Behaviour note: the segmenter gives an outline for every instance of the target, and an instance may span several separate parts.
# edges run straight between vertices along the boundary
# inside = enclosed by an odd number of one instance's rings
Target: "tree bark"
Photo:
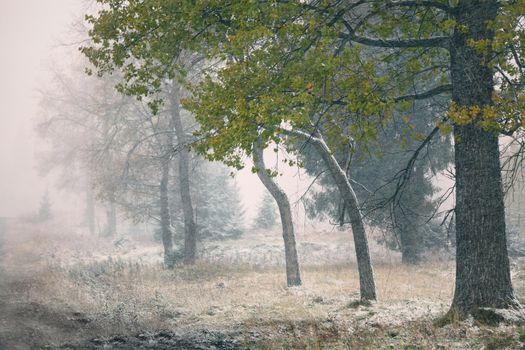
[[[86,200],[85,221],[91,235],[95,235],[95,200],[94,196],[93,189],[90,184],[87,184],[86,189]]]
[[[418,235],[418,230],[417,225],[409,218],[403,217],[396,222],[397,227],[399,235],[401,249],[402,259],[402,263],[406,265],[415,265],[421,262],[421,239]]]
[[[503,194],[499,155],[498,132],[484,130],[475,123],[454,126],[456,179],[456,277],[455,290],[451,311],[461,314],[475,313],[481,307],[504,308],[517,304],[513,294],[507,249]],[[479,52],[467,44],[469,39],[480,40],[485,39],[492,40],[495,34],[487,27],[487,23],[495,18],[498,10],[498,1],[460,0],[456,12],[457,24],[465,26],[468,30],[456,30],[451,45],[451,74],[453,89],[453,101],[460,107],[491,105],[494,90],[493,71],[487,63],[493,53],[488,48],[487,52]]]
[[[402,255],[402,263],[406,265],[415,265],[421,262],[421,253],[423,245],[421,232],[422,224],[421,215],[417,206],[418,204],[424,206],[426,201],[425,194],[420,191],[420,187],[425,181],[424,167],[419,166],[414,169],[406,189],[400,200],[399,206],[394,206],[395,224],[395,230],[397,231]],[[406,206],[404,200],[406,199]]]
[[[168,188],[169,180],[169,159],[163,159],[162,164],[162,174],[159,188],[160,190],[160,220],[162,239],[164,250],[164,263],[168,268],[172,268],[175,263],[174,258],[172,234],[170,227],[171,225],[169,206]]]
[[[180,91],[178,86],[174,85],[170,94],[171,112],[172,119],[178,144],[179,166],[179,182],[182,205],[183,209],[185,233],[184,244],[184,264],[190,265],[195,263],[197,252],[197,229],[194,216],[194,210],[192,204],[192,199],[190,187],[190,175],[189,171],[190,165],[190,155],[187,144],[187,140],[180,112]]]
[[[345,172],[331,153],[329,148],[320,134],[318,132],[314,137],[310,137],[309,140],[318,152],[328,168],[345,202],[352,229],[359,274],[361,300],[365,301],[376,300],[376,296],[375,283],[366,234],[356,195]]]
[[[263,148],[258,144],[253,144],[253,156],[254,164],[257,169],[257,175],[266,188],[275,200],[278,206],[282,225],[282,234],[284,242],[287,282],[287,286],[297,286],[302,284],[301,279],[294,231],[294,227],[292,219],[291,207],[287,195],[277,184],[267,172],[263,156]]]
[[[116,205],[115,201],[114,194],[111,194],[108,201],[106,211],[107,223],[106,232],[107,236],[115,236],[117,231]]]

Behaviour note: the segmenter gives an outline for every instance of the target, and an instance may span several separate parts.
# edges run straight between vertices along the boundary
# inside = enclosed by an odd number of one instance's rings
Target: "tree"
[[[193,172],[192,181],[192,185],[196,206],[196,219],[199,235],[202,240],[214,240],[235,239],[240,237],[243,232],[243,221],[244,211],[239,194],[239,189],[237,185],[230,175],[230,170],[220,164],[215,164],[198,157],[198,163]]]
[[[187,104],[205,128],[199,136],[208,136],[199,151],[238,166],[244,153],[250,153],[252,143],[262,136],[265,146],[269,141],[286,142],[282,134],[303,138],[314,146],[329,169],[350,211],[360,275],[370,277],[372,272],[359,205],[348,177],[332,155],[338,146],[347,144],[339,126],[343,120],[351,123],[350,134],[354,142],[364,144],[376,138],[378,128],[391,118],[394,110],[406,108],[410,101],[426,99],[442,94],[452,94],[452,103],[446,116],[435,123],[443,132],[453,129],[455,153],[456,199],[455,216],[457,249],[456,286],[451,312],[464,316],[483,308],[506,308],[518,305],[513,293],[506,244],[505,221],[498,141],[498,133],[510,134],[523,127],[522,113],[525,103],[522,92],[524,41],[522,20],[525,1],[469,0],[441,1],[355,1],[218,2],[117,2],[107,1],[108,7],[90,19],[95,45],[83,50],[102,73],[117,67],[123,67],[126,91],[143,95],[157,88],[164,75],[175,74],[176,67],[165,69],[183,50],[199,50],[220,63],[195,90],[195,103]],[[400,190],[406,186],[414,167],[410,166],[397,177]],[[365,299],[376,298],[365,277],[361,282]],[[423,139],[423,144],[438,133],[434,130]],[[409,163],[417,163],[418,148]],[[129,65],[131,58],[140,64]]]
[[[348,205],[356,249],[362,300],[372,300],[376,298],[375,286],[365,230],[355,194],[347,176],[332,156],[332,151],[317,127],[319,116],[335,126],[330,134],[337,135],[337,121],[340,115],[335,113],[328,118],[312,92],[322,86],[321,74],[337,72],[342,62],[339,57],[327,59],[325,53],[333,50],[325,45],[312,46],[312,38],[298,36],[301,26],[310,21],[288,23],[276,40],[265,40],[266,32],[244,28],[236,36],[226,37],[237,26],[229,20],[234,17],[236,23],[248,23],[246,16],[260,11],[257,7],[262,6],[262,12],[271,10],[272,5],[239,3],[230,7],[209,9],[205,3],[198,6],[189,2],[155,4],[147,3],[111,3],[96,16],[87,18],[94,26],[90,32],[95,44],[82,49],[101,74],[120,68],[126,80],[119,87],[128,93],[145,97],[158,90],[163,78],[182,74],[175,61],[184,50],[205,49],[204,56],[212,52],[214,57],[228,59],[229,64],[223,69],[211,71],[194,92],[196,103],[186,103],[187,108],[194,112],[202,128],[198,135],[202,140],[197,150],[212,160],[219,160],[240,168],[242,155],[252,153],[252,146],[260,137],[262,149],[271,141],[279,143],[284,140],[283,133],[312,142],[329,168]],[[354,85],[360,97],[373,95],[373,87],[356,75],[347,84]],[[136,40],[135,30],[142,31],[146,28],[135,21],[138,13],[140,21],[150,18],[154,22],[162,17],[163,21],[157,30],[145,30],[141,40]],[[367,101],[361,97],[358,108],[365,107],[371,114],[382,112],[382,104],[375,99]],[[284,5],[283,16],[293,18],[297,13],[296,4]],[[305,60],[297,46],[317,48]],[[281,25],[269,16],[263,20],[274,29]],[[300,74],[306,66],[320,68],[304,76]],[[207,24],[209,10],[219,15],[211,18],[215,28]],[[262,76],[271,82],[271,87],[261,89]],[[331,136],[328,141],[333,145],[338,145],[344,140]],[[180,28],[189,28],[179,31],[169,31],[177,21],[181,22]],[[290,124],[291,129],[281,130],[282,122]],[[361,124],[357,129],[365,127],[368,134],[374,130]],[[371,67],[357,67],[365,72]],[[219,77],[220,82],[214,81],[213,76]],[[287,92],[290,83],[293,90]]]
[[[198,241],[234,239],[239,238],[243,232],[243,220],[244,210],[239,195],[239,190],[227,167],[218,163],[209,162],[193,153],[190,165],[192,175],[190,181],[192,197],[195,205],[195,220],[198,232]],[[181,201],[174,201],[170,207],[172,224],[177,232],[184,232],[184,221]],[[170,192],[173,197],[179,193],[177,174],[172,181]],[[178,239],[183,239],[183,235],[176,235]]]
[[[522,232],[525,232],[525,194],[524,190],[525,168],[525,152],[523,152],[525,148],[525,143],[523,132],[519,132],[510,139],[507,139],[502,153],[502,165],[504,178],[505,202],[509,239],[509,254],[523,255],[524,249],[523,245],[524,239]]]
[[[375,2],[371,5],[366,2],[340,2],[317,4],[296,4],[301,10],[310,9],[319,17],[303,15],[301,23],[305,23],[301,36],[310,38],[311,52],[322,46],[324,40],[342,40],[341,47],[346,48],[346,43],[381,48],[386,52],[373,58],[386,64],[397,48],[413,52],[421,62],[434,63],[436,58],[449,55],[450,83],[436,86],[419,85],[420,90],[410,95],[410,99],[421,99],[451,91],[453,104],[448,114],[453,126],[455,140],[456,192],[455,214],[457,251],[456,286],[451,312],[463,315],[477,312],[481,307],[506,308],[517,305],[512,289],[506,244],[503,197],[498,146],[498,127],[506,132],[521,127],[519,108],[520,99],[504,98],[496,94],[494,78],[495,68],[513,70],[505,60],[514,48],[518,56],[514,61],[515,67],[520,67],[521,45],[514,43],[515,37],[508,34],[518,28],[523,2],[501,4],[497,1],[459,0],[451,6],[442,2]],[[433,71],[432,66],[414,66],[410,63],[403,69],[392,70],[397,82],[423,81],[425,71]],[[387,100],[383,107],[388,109],[388,86],[372,71],[369,75],[376,91],[383,90],[376,103]],[[307,91],[320,85],[318,96],[326,97],[326,84],[313,78],[310,86],[307,81],[300,81]],[[260,41],[268,36],[266,18],[255,17],[255,26],[261,26]],[[348,105],[373,98],[354,100],[351,96],[334,99],[331,95],[332,103]],[[407,95],[390,98],[394,102],[408,99]],[[508,55],[493,55],[493,53],[507,48]],[[409,89],[405,86],[396,86],[395,93]],[[258,9],[267,14],[273,13],[262,5]],[[331,74],[329,79],[321,73],[323,80],[330,81],[338,74]],[[512,76],[505,75],[515,89],[519,84],[511,81]],[[316,62],[311,71],[316,71],[322,62]],[[328,57],[317,51],[327,65]],[[282,11],[288,18],[288,8],[283,5]],[[247,31],[249,40],[253,40],[253,33]],[[271,50],[264,46],[264,55]],[[299,52],[305,46],[296,45]],[[508,113],[506,109],[519,111]],[[311,36],[303,34],[310,30]],[[335,27],[337,34],[330,30]],[[371,120],[369,115],[363,120]]]
[[[254,228],[259,229],[267,230],[271,229],[275,226],[276,222],[276,218],[275,203],[274,199],[267,193],[265,193],[259,205],[258,212],[253,225]]]
[[[85,192],[86,200],[86,206],[84,215],[85,217],[85,223],[88,227],[90,234],[94,235],[95,233],[96,220],[95,215],[95,203],[94,192],[91,184],[89,182],[86,186],[86,194]]]
[[[190,185],[190,177],[189,166],[190,156],[188,148],[188,144],[186,134],[186,130],[182,122],[180,108],[180,88],[177,84],[173,84],[172,89],[168,94],[171,109],[171,113],[173,124],[179,147],[178,153],[180,197],[183,208],[185,228],[184,251],[184,264],[194,264],[196,258],[197,250],[196,246],[197,242],[197,235]]]
[[[480,307],[506,308],[517,304],[512,288],[506,240],[505,220],[498,139],[497,133],[492,130],[487,130],[476,123],[463,124],[459,121],[454,124],[456,179],[456,286],[452,305],[455,312],[464,314]],[[480,108],[494,105],[493,97],[495,84],[493,78],[494,72],[491,64],[487,65],[491,60],[492,48],[477,50],[470,41],[494,41],[494,33],[487,22],[496,20],[499,4],[495,1],[461,1],[457,6],[455,18],[457,27],[451,38],[450,53],[452,93],[452,100],[461,110]],[[473,116],[476,120],[482,115],[478,112]],[[459,26],[469,28],[464,33]]]
[[[49,197],[49,193],[46,189],[46,191],[42,197],[40,204],[39,213],[39,219],[43,221],[44,221],[48,220],[52,218],[52,209],[51,211],[52,205]]]
[[[58,166],[64,169],[64,182],[70,188],[80,185],[86,190],[86,222],[93,233],[94,227],[95,198],[105,203],[107,220],[104,232],[108,236],[113,236],[117,229],[117,209],[129,219],[138,222],[159,219],[168,230],[164,244],[166,265],[172,265],[170,259],[172,248],[169,216],[160,215],[162,204],[168,206],[163,190],[162,166],[171,162],[169,155],[173,147],[173,132],[169,132],[169,118],[166,113],[153,119],[147,108],[138,100],[120,94],[113,88],[117,81],[115,77],[96,78],[86,76],[81,68],[86,62],[74,62],[70,69],[55,73],[55,86],[42,96],[44,111],[40,131],[51,143],[50,151],[42,162],[44,166]]]
[[[169,199],[168,195],[169,175],[169,170],[170,168],[168,159],[164,159],[162,166],[162,173],[159,187],[160,193],[160,223],[161,235],[164,248],[164,264],[171,269],[175,263],[173,248],[173,236],[171,228],[171,223]]]
[[[500,70],[510,83],[506,88],[515,92],[516,85],[511,76],[516,69],[509,67],[509,57],[519,67],[523,47],[518,41],[523,39],[509,34],[519,28],[519,23],[524,4],[522,1],[501,3],[494,0],[460,0],[449,3],[440,1],[376,3],[371,6],[343,6],[340,18],[347,41],[371,47],[382,47],[390,55],[400,50],[414,51],[420,54],[418,61],[432,63],[443,54],[442,62],[448,64],[450,75],[449,84],[425,86],[411,96],[420,100],[450,90],[453,102],[448,114],[453,128],[455,143],[456,204],[455,213],[457,252],[456,257],[456,286],[450,313],[463,315],[476,314],[480,307],[507,308],[517,305],[512,289],[506,243],[505,220],[498,140],[498,131],[511,132],[521,126],[521,120],[507,110],[516,108],[519,101],[515,95],[505,99],[496,93],[494,75],[496,70]],[[403,70],[412,77],[411,81],[421,82],[423,78],[418,72],[433,70],[431,65],[418,65],[414,71],[409,63]],[[367,16],[363,23],[356,24],[349,22],[350,13]],[[356,12],[357,7],[361,7],[361,14]]]
[[[78,92],[85,88],[84,81],[78,78],[81,73],[76,61],[67,69],[53,71],[53,78],[49,85],[41,93],[40,101],[41,111],[37,129],[39,136],[46,140],[48,144],[46,150],[38,155],[38,165],[40,173],[47,174],[53,171],[58,172],[58,187],[64,190],[85,193],[85,203],[84,222],[88,227],[91,234],[95,234],[95,209],[97,201],[93,182],[94,178],[91,165],[92,159],[90,151],[92,143],[95,138],[96,123],[92,114],[97,107],[92,104],[81,107],[86,98]]]
[[[192,196],[191,201],[197,196],[193,217],[194,233],[201,227],[204,239],[221,239],[238,237],[242,231],[242,208],[224,168],[206,166],[203,159],[191,154],[189,147],[193,140],[190,125],[195,124],[190,114],[181,109],[178,101],[166,99],[166,105],[154,116],[144,101],[138,101],[132,97],[123,95],[114,89],[119,80],[117,75],[98,78],[86,76],[79,68],[81,64],[73,64],[70,71],[64,70],[56,74],[56,85],[43,95],[42,101],[45,106],[40,131],[52,144],[49,153],[43,157],[42,167],[59,166],[64,169],[64,181],[70,189],[80,185],[86,189],[86,223],[94,229],[94,205],[95,199],[105,202],[107,219],[105,232],[109,237],[116,232],[116,219],[117,209],[121,216],[135,223],[155,221],[161,228],[165,266],[173,267],[178,257],[173,240],[173,228],[185,227],[184,210],[175,210],[179,203],[189,203],[181,200],[181,183],[192,185],[185,190]],[[179,84],[166,80],[162,93],[164,97],[181,88]],[[186,176],[181,176],[179,170],[183,152],[187,153]],[[182,128],[183,143],[179,142],[175,130],[176,125]],[[190,250],[195,258],[196,245]],[[193,171],[195,167],[200,169],[196,175]]]
[[[450,3],[442,1],[388,2],[361,6],[356,1],[355,6],[341,6],[339,19],[344,27],[342,35],[350,42],[371,47],[384,48],[389,56],[400,50],[413,51],[419,55],[418,60],[424,64],[413,67],[409,63],[403,68],[404,76],[412,77],[411,81],[422,82],[424,77],[419,74],[434,69],[431,65],[437,57],[449,66],[450,78],[448,84],[426,86],[419,84],[421,89],[411,96],[418,99],[426,98],[448,91],[452,94],[452,103],[448,115],[454,132],[456,193],[455,219],[457,248],[455,293],[450,312],[463,316],[470,313],[477,314],[479,308],[509,308],[517,305],[512,288],[506,243],[505,220],[498,139],[498,132],[512,133],[523,126],[519,111],[522,107],[520,87],[523,74],[519,74],[523,52],[523,35],[515,35],[516,31],[523,32],[520,26],[524,5],[524,1],[502,2],[494,0],[459,0]],[[497,70],[503,77],[500,82],[501,94],[496,93],[494,75]],[[366,19],[358,24],[349,21],[351,13]]]
[[[252,153],[255,170],[259,178],[268,191],[272,196],[277,204],[279,210],[282,227],[282,234],[284,243],[287,281],[287,286],[294,286],[301,285],[301,281],[297,251],[296,246],[293,220],[289,200],[286,194],[273,179],[270,173],[265,166],[263,150],[260,139],[253,143]]]
[[[434,227],[439,227],[434,218],[439,209],[440,200],[433,198],[436,189],[432,182],[432,176],[446,167],[451,161],[451,143],[448,137],[435,138],[428,143],[423,159],[419,161],[402,194],[395,204],[391,203],[397,187],[394,174],[401,172],[419,144],[414,135],[426,135],[433,129],[432,120],[443,111],[442,101],[437,100],[430,103],[416,103],[410,112],[416,116],[409,119],[407,115],[395,114],[391,122],[378,132],[377,144],[372,147],[361,147],[357,143],[346,149],[342,149],[335,155],[339,163],[351,174],[362,209],[369,224],[391,231],[393,235],[384,237],[383,242],[394,248],[400,248],[402,255],[402,262],[408,264],[420,263],[422,250],[426,248],[436,248]],[[301,160],[306,170],[321,186],[310,190],[306,200],[308,216],[324,219],[327,217],[342,227],[346,222],[346,207],[331,179],[325,172],[324,164],[311,148],[307,145],[301,155]],[[441,244],[445,241],[444,233],[441,229]]]

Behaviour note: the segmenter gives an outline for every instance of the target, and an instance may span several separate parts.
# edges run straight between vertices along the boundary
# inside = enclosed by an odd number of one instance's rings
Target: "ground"
[[[303,286],[290,288],[286,287],[279,233],[248,233],[240,240],[207,243],[200,251],[201,261],[193,267],[177,266],[173,271],[162,268],[161,246],[148,237],[127,236],[109,239],[91,236],[62,222],[30,223],[10,219],[0,231],[0,349],[322,349],[517,349],[523,347],[525,328],[515,324],[502,324],[492,327],[469,320],[438,327],[434,321],[447,311],[453,292],[454,264],[451,258],[434,256],[421,266],[407,267],[400,264],[399,255],[371,242],[379,301],[369,305],[359,305],[356,267],[349,233],[335,230],[298,234]],[[520,271],[525,264],[516,259],[513,263],[513,281],[519,298],[525,295],[525,275]]]

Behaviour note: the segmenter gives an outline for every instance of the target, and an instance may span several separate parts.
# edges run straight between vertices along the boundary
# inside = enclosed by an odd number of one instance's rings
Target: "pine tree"
[[[267,230],[271,229],[275,226],[277,221],[276,204],[274,199],[266,192],[260,203],[257,216],[254,221],[254,228]]]
[[[219,240],[226,239],[231,239],[240,237],[243,231],[243,219],[244,211],[239,196],[239,191],[236,184],[230,176],[228,169],[222,166],[206,163],[203,164],[205,179],[199,184],[194,184],[196,201],[196,217],[200,238],[205,239]]]
[[[52,215],[52,211],[51,210],[52,204],[49,197],[49,193],[47,190],[42,197],[40,204],[39,213],[39,219],[43,221],[51,219]]]
[[[363,210],[367,219],[368,224],[386,229],[393,234],[384,236],[380,243],[385,243],[388,247],[401,250],[403,262],[410,264],[419,263],[424,248],[437,249],[445,247],[446,237],[445,230],[436,223],[443,218],[434,219],[440,203],[434,196],[438,189],[432,182],[432,175],[444,169],[451,161],[451,144],[449,138],[437,137],[432,140],[425,149],[425,156],[420,157],[411,170],[411,174],[397,201],[392,205],[388,201],[396,193],[398,182],[392,180],[408,163],[414,149],[420,145],[420,141],[413,139],[412,134],[418,133],[424,135],[430,133],[433,127],[430,122],[434,116],[444,112],[436,105],[416,102],[411,112],[418,117],[403,121],[401,113],[395,113],[393,122],[377,135],[377,144],[362,146],[356,143],[345,154],[342,150],[335,155],[343,166],[348,162],[350,178],[358,184],[355,189]],[[310,217],[327,218],[341,225],[348,222],[344,204],[330,176],[322,176],[318,181],[323,187],[312,192],[307,199],[307,212]],[[307,172],[314,177],[324,169],[324,165],[311,147],[307,145],[302,156]]]
[[[194,204],[198,236],[199,240],[213,240],[234,239],[240,237],[243,231],[243,220],[244,212],[239,195],[239,191],[235,182],[229,175],[229,169],[217,163],[204,162],[201,158],[196,158],[193,165],[191,183],[191,187]],[[183,226],[182,209],[179,203],[175,201],[172,205],[171,212],[172,222],[177,232],[183,232]],[[176,190],[176,185],[177,181],[171,181],[175,184],[172,188],[172,191]]]

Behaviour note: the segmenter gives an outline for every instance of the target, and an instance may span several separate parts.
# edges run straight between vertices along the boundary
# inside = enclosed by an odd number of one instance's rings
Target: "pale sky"
[[[43,146],[42,142],[35,133],[35,126],[39,111],[39,97],[38,90],[45,86],[50,76],[49,70],[50,62],[66,62],[71,58],[67,52],[72,52],[70,48],[64,49],[65,44],[73,44],[72,24],[80,20],[88,2],[83,0],[0,0],[0,217],[30,214],[37,211],[42,194],[48,189],[55,206],[63,202],[52,179],[40,177],[36,169],[37,165],[36,156]],[[255,215],[257,205],[264,189],[257,177],[251,173],[249,166],[238,174],[237,178],[248,217]],[[298,177],[296,169],[287,169],[285,177],[278,179],[290,194],[292,203],[309,183]],[[275,165],[275,154],[268,152],[267,166]],[[283,170],[287,167],[282,163],[279,168]]]
[[[34,123],[38,109],[38,88],[48,77],[45,67],[51,56],[58,52],[60,44],[67,36],[70,24],[77,20],[80,12],[81,0],[0,0],[0,216],[12,216],[37,211],[41,195],[49,185],[46,180],[39,177],[36,171],[35,154],[38,150],[38,140],[35,136]]]

